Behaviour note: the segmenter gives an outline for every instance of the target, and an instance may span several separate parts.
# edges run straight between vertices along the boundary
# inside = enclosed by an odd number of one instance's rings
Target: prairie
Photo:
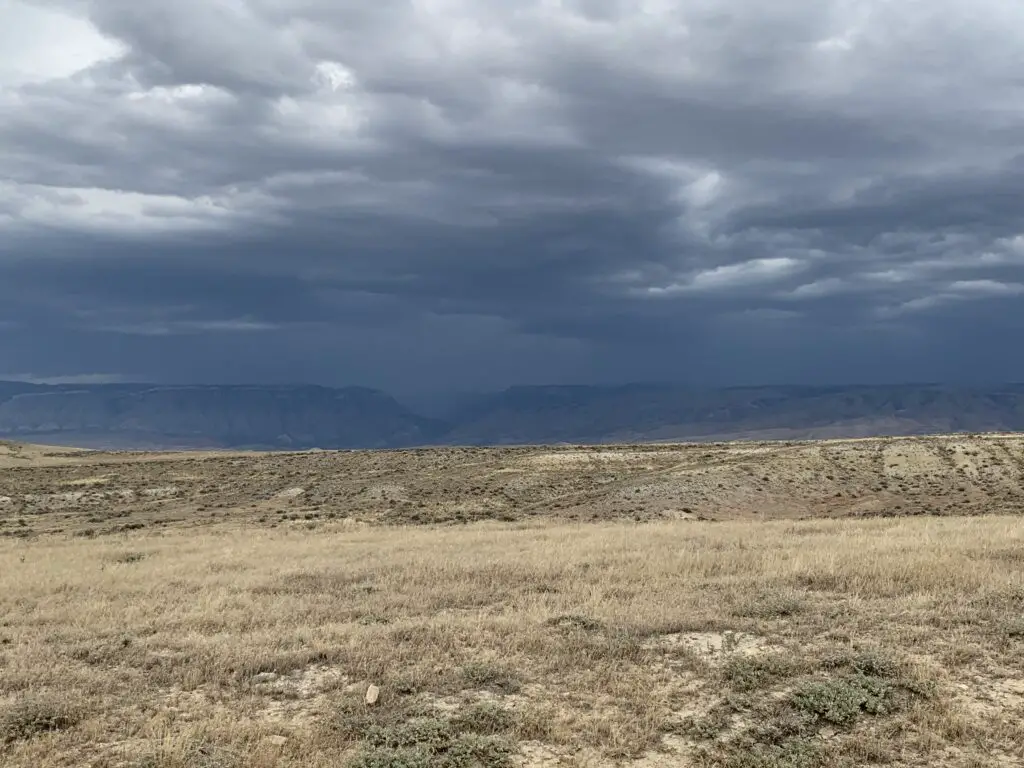
[[[706,506],[687,514],[668,513],[689,469],[745,478],[745,462],[791,467],[760,487],[795,487],[807,452],[841,451],[835,443],[603,449],[596,459],[588,449],[266,455],[69,453],[25,448],[0,471],[0,495],[10,498],[0,545],[0,762],[9,767],[83,766],[131,768],[580,766],[795,768],[818,766],[1013,766],[1024,756],[1024,525],[978,488],[1009,488],[1015,467],[1001,448],[971,447],[952,463],[977,469],[946,478],[950,463],[926,444],[918,450],[943,461],[933,476],[910,439],[880,471],[921,484],[962,483],[979,507],[966,516],[941,507],[929,514],[812,513],[809,501],[822,491],[810,476],[794,500],[811,511]],[[504,507],[503,520],[449,514],[444,498],[497,498],[501,476],[509,488],[526,487],[534,500]],[[44,505],[30,496],[133,490],[127,516],[77,495]],[[343,511],[345,494],[365,494],[352,515],[305,517],[319,492]],[[246,501],[200,511],[204,495],[239,501],[253,464],[261,467]],[[170,486],[172,474],[185,492],[150,499],[143,490]],[[622,515],[603,499],[640,495]],[[718,465],[698,455],[712,450],[735,452]],[[583,515],[589,497],[599,515]]]

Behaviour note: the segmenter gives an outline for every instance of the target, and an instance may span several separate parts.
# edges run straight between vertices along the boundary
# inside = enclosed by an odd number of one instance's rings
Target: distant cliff
[[[925,385],[698,389],[669,385],[515,387],[499,393],[465,398],[450,407],[442,420],[420,416],[384,392],[360,387],[279,386],[37,385],[0,381],[0,436],[18,440],[109,447],[387,448],[439,444],[485,444],[654,441],[739,438],[772,439],[923,434],[945,432],[1024,431],[1024,385],[970,389]]]
[[[339,389],[311,386],[195,386],[95,385],[47,387],[0,387],[0,435],[44,442],[48,439],[107,447],[162,446],[285,448],[327,447],[331,448],[408,446],[435,441],[442,425],[412,413],[387,394],[370,389],[353,387]]]
[[[1024,430],[1024,384],[980,390],[927,386],[773,387],[695,389],[669,385],[629,385],[617,387],[568,386],[518,387],[469,403],[451,414],[452,428],[444,435],[448,442],[479,444],[553,442],[615,442],[702,439],[790,439],[955,432]]]

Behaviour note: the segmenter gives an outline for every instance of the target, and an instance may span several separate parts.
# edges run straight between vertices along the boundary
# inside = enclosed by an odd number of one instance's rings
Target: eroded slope
[[[371,452],[241,453],[111,453],[10,445],[0,448],[0,530],[7,535],[30,535],[36,532],[107,532],[156,526],[193,525],[232,519],[263,525],[306,525],[329,520],[369,523],[440,523],[549,517],[566,520],[787,518],[939,514],[1019,513],[1024,507],[1024,438],[992,435],[876,439],[787,443],[737,443],[600,447],[452,448]]]

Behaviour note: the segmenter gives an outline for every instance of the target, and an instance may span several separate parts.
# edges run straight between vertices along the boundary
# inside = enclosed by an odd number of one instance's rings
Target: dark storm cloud
[[[188,0],[155,6],[128,0],[17,0],[0,15],[0,347],[7,369],[39,376],[131,374],[160,379],[360,381],[400,389],[541,381],[661,378],[729,382],[956,378],[969,360],[973,375],[1020,378],[1024,366],[1001,347],[1021,327],[1024,301],[1024,166],[1019,99],[1024,9],[1005,2],[940,0],[923,7],[880,2],[589,0],[486,4],[457,0],[346,2],[319,0]]]

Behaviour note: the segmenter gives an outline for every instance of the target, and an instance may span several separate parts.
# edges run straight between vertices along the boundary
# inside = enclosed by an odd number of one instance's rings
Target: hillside
[[[362,451],[283,453],[112,453],[0,445],[0,512],[6,511],[3,533],[14,537],[54,531],[106,533],[125,529],[207,524],[230,519],[262,526],[335,521],[392,525],[545,518],[567,521],[622,520],[708,520],[939,515],[1018,514],[1024,511],[1024,437],[991,435],[982,437],[950,436],[806,442],[755,442],[584,447],[440,448],[399,451]]]

